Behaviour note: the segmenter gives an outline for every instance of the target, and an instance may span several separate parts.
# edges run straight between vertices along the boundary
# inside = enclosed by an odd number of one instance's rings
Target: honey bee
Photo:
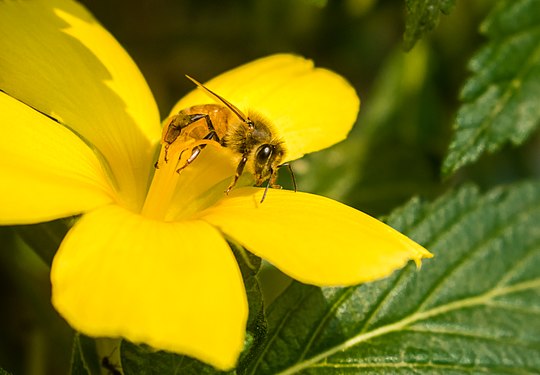
[[[239,160],[234,177],[225,192],[227,194],[233,189],[243,172],[247,171],[254,176],[256,185],[260,186],[264,181],[268,181],[261,200],[263,202],[269,188],[281,188],[276,182],[278,170],[281,166],[287,166],[290,170],[295,192],[296,182],[291,168],[288,163],[282,163],[286,153],[285,144],[280,138],[276,137],[268,121],[256,113],[251,112],[247,116],[235,106],[191,77],[185,76],[219,103],[196,105],[180,111],[176,115],[172,116],[163,130],[162,141],[165,151],[164,161],[167,162],[167,151],[174,142],[188,142],[188,148],[182,152],[190,150],[191,153],[184,163],[177,169],[178,173],[193,163],[207,145],[217,145],[229,149],[237,156]]]

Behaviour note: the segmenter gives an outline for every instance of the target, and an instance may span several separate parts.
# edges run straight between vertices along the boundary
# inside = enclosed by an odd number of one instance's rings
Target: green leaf
[[[99,360],[96,350],[95,340],[80,334],[75,334],[73,341],[72,355],[71,362],[71,375],[88,375],[100,373]]]
[[[495,151],[509,141],[517,146],[527,139],[540,122],[540,46],[540,2],[536,0],[500,1],[481,26],[481,32],[489,37],[489,42],[470,60],[470,68],[474,75],[466,82],[460,96],[464,103],[459,110],[454,127],[455,133],[442,169],[445,174],[452,173],[460,167],[477,160],[482,153]]]
[[[1,368],[0,369],[0,375],[11,375],[11,373],[10,373],[5,370]]]
[[[124,375],[166,375],[170,374],[203,375],[226,374],[226,373],[217,371],[212,367],[189,357],[162,351],[158,351],[143,345],[136,345],[123,340],[121,347],[122,367]]]
[[[265,338],[266,337],[267,327],[262,294],[257,277],[256,277],[261,267],[261,259],[245,250],[241,245],[229,242],[232,249],[238,262],[243,278],[248,300],[249,315],[246,330],[246,339],[245,346],[237,367],[237,372],[242,375],[246,368],[253,358],[258,355]]]
[[[389,217],[390,224],[423,244],[436,255],[433,259],[424,261],[421,271],[411,264],[387,278],[376,282],[348,288],[320,288],[294,283],[268,309],[268,337],[260,356],[250,365],[250,374],[289,374],[298,373],[321,374],[366,373],[453,373],[540,373],[540,220],[540,182],[528,182],[494,190],[482,196],[475,187],[466,187],[446,195],[431,204],[415,199]]]
[[[68,218],[66,219],[61,219],[48,222],[29,225],[22,225],[13,227],[18,236],[37,254],[41,257],[46,264],[50,267],[52,260],[62,241],[65,236],[74,223],[75,219],[73,218]]]
[[[407,15],[404,38],[404,47],[408,52],[422,36],[436,27],[439,21],[440,15],[442,13],[448,15],[455,5],[455,0],[407,0],[406,3],[407,11]]]

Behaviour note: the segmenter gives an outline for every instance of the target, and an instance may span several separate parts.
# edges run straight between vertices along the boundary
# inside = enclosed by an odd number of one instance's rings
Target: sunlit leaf
[[[404,38],[404,48],[409,51],[423,35],[435,28],[438,24],[441,13],[445,14],[449,14],[455,4],[455,0],[407,0],[406,3],[407,11],[407,15]]]
[[[420,271],[412,265],[384,280],[351,288],[320,288],[294,283],[268,310],[268,338],[261,354],[252,364],[249,374],[288,374],[299,373],[320,374],[367,373],[536,373],[540,371],[540,229],[540,182],[531,182],[493,190],[482,196],[475,187],[466,187],[446,195],[431,204],[414,200],[389,218],[389,223],[423,244],[435,254],[435,258],[425,262]]]
[[[469,65],[473,75],[466,83],[461,93],[462,105],[459,111],[454,125],[455,133],[443,166],[443,172],[448,175],[460,167],[476,160],[485,152],[492,153],[508,142],[518,145],[527,139],[540,122],[540,36],[540,2],[536,0],[500,1],[481,26],[481,30],[490,40],[472,59]]]

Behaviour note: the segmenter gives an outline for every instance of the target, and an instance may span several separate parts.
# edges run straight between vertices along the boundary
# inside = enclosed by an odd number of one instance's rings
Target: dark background
[[[85,0],[85,5],[128,51],[141,69],[154,94],[163,118],[180,97],[193,88],[183,74],[189,74],[201,81],[256,58],[279,52],[292,52],[313,59],[316,64],[340,73],[352,83],[362,100],[362,107],[356,127],[347,141],[332,148],[293,163],[300,189],[333,197],[374,215],[384,215],[416,194],[430,199],[466,179],[485,187],[539,174],[538,136],[532,138],[521,148],[506,147],[499,153],[482,157],[479,162],[448,179],[441,178],[440,167],[450,140],[452,123],[459,104],[459,90],[467,76],[466,63],[485,40],[477,31],[493,2],[487,0],[459,1],[450,16],[443,16],[437,28],[405,55],[402,45],[405,19],[405,2],[385,0],[236,0],[224,1],[194,0],[188,1],[156,0],[134,1]],[[72,332],[49,304],[50,290],[47,264],[20,240],[19,230],[0,228],[0,292],[2,296],[0,311],[0,366],[16,374],[61,374],[68,372]],[[283,186],[291,186],[287,174],[282,172]]]

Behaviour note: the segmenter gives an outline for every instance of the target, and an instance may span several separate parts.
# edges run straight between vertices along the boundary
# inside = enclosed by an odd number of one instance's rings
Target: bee
[[[185,76],[189,79],[218,103],[212,104],[196,105],[180,111],[176,115],[172,116],[163,130],[162,141],[165,151],[164,161],[167,162],[167,151],[174,142],[186,142],[187,147],[180,155],[186,151],[191,152],[184,163],[177,169],[178,173],[193,163],[207,145],[216,145],[229,149],[239,159],[234,178],[225,191],[226,195],[233,189],[243,172],[247,171],[253,175],[257,186],[261,186],[264,181],[268,181],[261,200],[263,202],[269,188],[281,188],[276,182],[278,174],[278,169],[282,166],[287,166],[291,174],[293,185],[296,192],[296,181],[290,165],[282,162],[286,154],[286,148],[284,142],[275,135],[269,122],[257,113],[250,112],[247,116],[230,102],[189,76]]]

